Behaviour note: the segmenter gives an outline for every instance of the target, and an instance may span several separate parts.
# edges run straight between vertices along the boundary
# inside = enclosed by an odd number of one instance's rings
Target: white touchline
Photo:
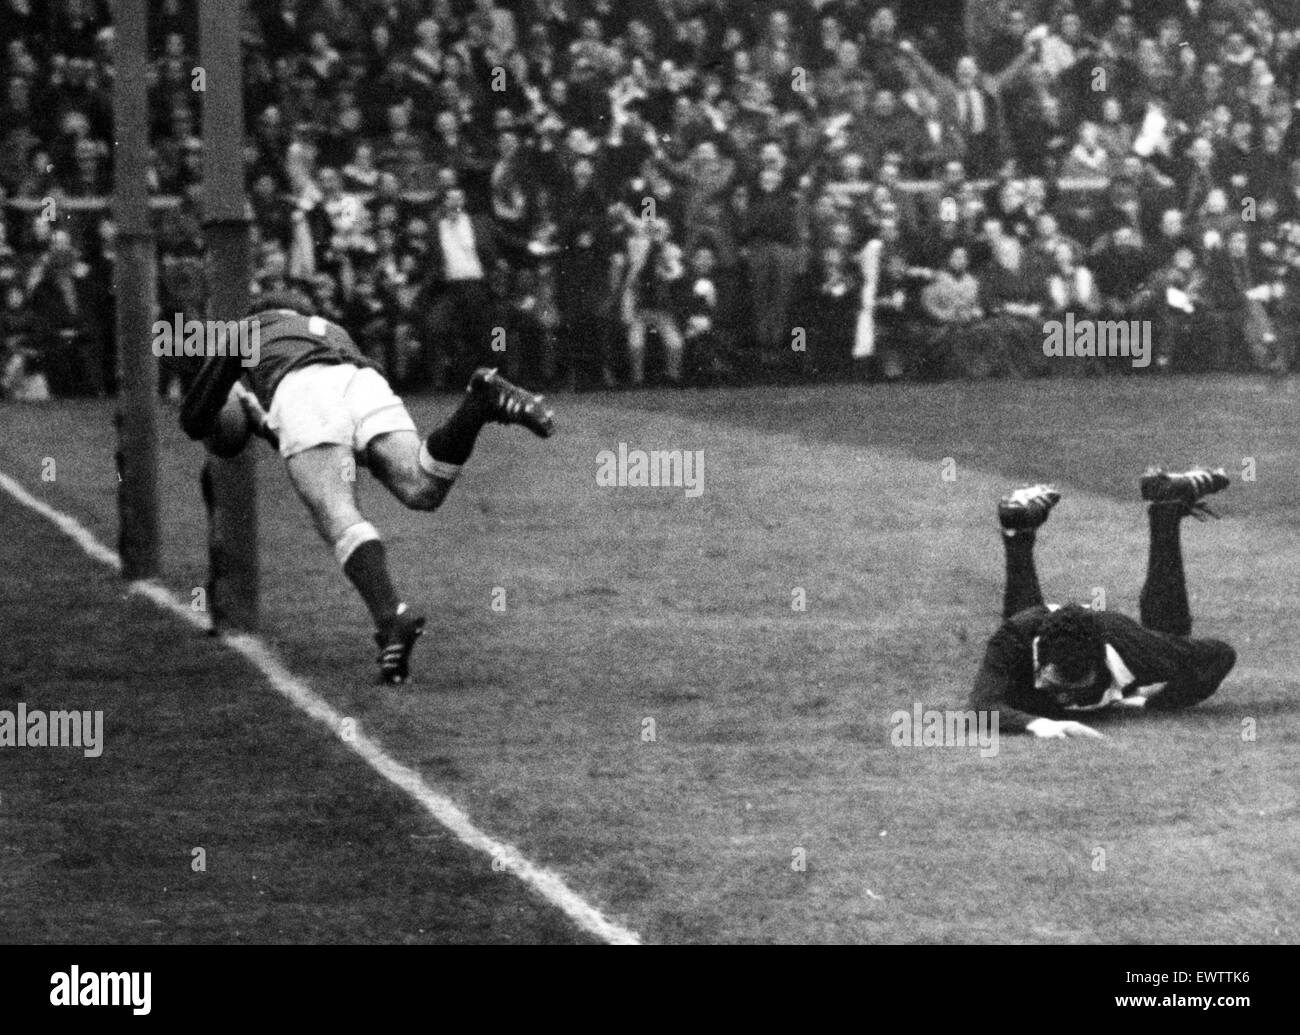
[[[610,944],[640,944],[637,934],[611,921],[566,885],[559,875],[526,859],[516,848],[481,831],[455,803],[432,788],[417,771],[392,758],[379,743],[355,729],[346,740],[341,733],[344,717],[302,680],[295,676],[258,637],[247,635],[225,635],[219,639],[255,666],[274,689],[305,713],[328,726],[337,738],[384,778],[408,794],[434,818],[467,845],[491,856],[500,868],[514,874],[540,896],[560,910],[582,930]],[[55,525],[92,558],[120,573],[122,565],[120,556],[102,543],[76,519],[53,508],[28,493],[20,483],[0,471],[0,486],[15,500]],[[157,606],[203,631],[208,622],[163,586],[154,582],[132,582],[130,590],[154,602]]]

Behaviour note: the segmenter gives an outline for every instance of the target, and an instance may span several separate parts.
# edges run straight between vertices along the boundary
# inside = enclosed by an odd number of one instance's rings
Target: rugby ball
[[[233,393],[226,401],[216,419],[213,431],[203,440],[208,451],[219,458],[228,459],[238,456],[246,447],[252,434],[251,422],[243,406]]]

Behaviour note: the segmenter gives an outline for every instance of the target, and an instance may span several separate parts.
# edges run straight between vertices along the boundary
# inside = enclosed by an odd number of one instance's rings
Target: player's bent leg
[[[1146,577],[1139,597],[1139,618],[1143,626],[1154,631],[1185,637],[1191,634],[1192,622],[1181,545],[1181,522],[1188,512],[1183,504],[1175,502],[1151,503],[1148,509],[1150,540]]]
[[[1190,636],[1192,622],[1181,545],[1181,523],[1184,517],[1214,514],[1202,501],[1204,497],[1228,487],[1229,481],[1223,470],[1195,469],[1181,474],[1171,474],[1158,470],[1148,471],[1140,481],[1141,495],[1149,504],[1150,543],[1146,578],[1141,592],[1139,615],[1142,625],[1152,630],[1178,636]]]
[[[1008,619],[1024,610],[1044,604],[1033,553],[1037,529],[1041,527],[1060,498],[1059,492],[1049,486],[1035,485],[1017,490],[1000,501],[998,512],[1005,552],[1006,572],[1003,605],[1003,618]]]
[[[390,623],[401,603],[389,575],[384,547],[376,528],[365,519],[357,507],[355,496],[355,473],[350,448],[338,445],[322,445],[290,456],[286,461],[290,480],[306,506],[319,533],[331,547],[342,570],[359,592],[379,629]]]
[[[422,616],[415,615],[399,597],[391,578],[384,545],[376,528],[363,517],[356,504],[354,458],[350,447],[330,444],[307,449],[286,458],[290,480],[306,506],[319,533],[333,549],[336,560],[365,603],[375,623],[382,679],[390,683],[402,683],[408,678],[410,653],[425,624]]]
[[[459,474],[460,465],[440,462],[431,456],[422,459],[425,445],[415,431],[398,431],[380,435],[370,441],[365,455],[370,472],[405,506],[416,511],[434,511],[442,504]]]
[[[351,449],[344,445],[324,444],[303,450],[286,458],[286,464],[291,483],[307,509],[317,531],[328,544],[333,546],[347,529],[364,520],[356,504],[354,467]]]
[[[1044,600],[1036,570],[1034,557],[1035,533],[1032,529],[1013,533],[1003,533],[1003,540],[1005,556],[1005,579],[1002,614],[1003,620],[1008,619],[1026,609],[1043,606]]]
[[[542,397],[509,382],[494,369],[482,368],[475,371],[456,411],[421,443],[400,399],[371,412],[371,416],[359,420],[355,446],[382,483],[406,506],[421,510],[437,509],[471,455],[483,426],[490,422],[521,425],[540,437],[549,437],[554,429],[554,416]],[[379,401],[376,387],[373,401]]]

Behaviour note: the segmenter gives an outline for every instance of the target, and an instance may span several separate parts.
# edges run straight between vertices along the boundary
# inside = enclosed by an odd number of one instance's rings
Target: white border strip
[[[374,770],[417,802],[425,811],[467,845],[492,857],[496,868],[512,873],[548,902],[560,910],[583,931],[610,944],[640,944],[637,934],[611,921],[566,885],[557,873],[528,861],[514,846],[496,839],[479,829],[455,803],[429,786],[419,772],[401,763],[388,754],[379,743],[354,728],[346,740],[341,733],[344,717],[282,663],[267,643],[250,635],[225,635],[219,639],[258,669],[276,691],[312,718],[328,726],[332,733]],[[54,509],[28,493],[19,482],[0,472],[0,486],[16,501],[57,526],[90,557],[119,573],[123,565],[118,554],[103,544],[75,518]],[[147,598],[161,609],[204,631],[208,628],[206,620],[157,582],[134,582],[129,590]]]

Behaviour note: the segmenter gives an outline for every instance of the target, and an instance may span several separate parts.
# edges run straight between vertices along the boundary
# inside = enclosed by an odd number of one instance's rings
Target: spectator
[[[963,245],[951,249],[946,262],[921,293],[921,305],[932,326],[926,350],[927,354],[926,366],[931,370],[949,374],[968,374],[976,371],[977,325],[984,315],[980,302],[980,284],[969,269],[969,252]]]
[[[1141,297],[1142,305],[1153,317],[1154,366],[1157,370],[1180,371],[1195,370],[1201,366],[1201,346],[1195,337],[1201,325],[1201,308],[1208,285],[1205,273],[1198,262],[1195,250],[1190,246],[1182,246],[1175,250],[1169,262],[1158,269],[1144,288]]]
[[[1101,301],[1096,288],[1095,279],[1090,269],[1079,261],[1076,248],[1068,243],[1063,242],[1056,245],[1054,251],[1055,268],[1048,277],[1048,291],[1052,311],[1059,317],[1069,313],[1074,313],[1077,319],[1098,311]]]
[[[807,367],[810,371],[827,375],[842,375],[850,369],[858,313],[863,303],[862,288],[863,271],[843,243],[828,243],[819,253],[810,270],[809,285],[811,289],[806,344]]]
[[[682,249],[672,239],[672,227],[665,219],[638,220],[627,244],[626,270],[622,291],[622,315],[628,330],[627,352],[630,383],[638,386],[645,382],[647,333],[652,329],[657,333],[663,352],[664,374],[668,381],[676,383],[682,379],[685,342],[680,319],[680,288],[685,274]]]
[[[488,218],[468,214],[464,189],[455,186],[445,192],[433,225],[421,309],[428,313],[424,328],[435,385],[443,387],[467,381],[475,367],[493,364],[494,294],[490,278],[515,242],[507,242],[501,230]]]
[[[377,144],[379,165],[382,170],[393,173],[400,182],[415,190],[432,189],[435,165],[430,162],[430,145],[424,134],[412,128],[409,102],[389,105],[386,110],[387,131]],[[448,115],[447,128],[452,137],[442,135],[443,122],[439,123],[441,148],[455,146],[459,133],[454,116]]]
[[[709,245],[701,242],[690,254],[687,275],[690,289],[685,304],[685,363],[687,380],[695,384],[713,384],[733,376],[734,342],[731,330],[735,325],[737,297],[734,278],[718,265],[715,250]]]
[[[31,291],[31,305],[37,321],[35,332],[51,391],[58,395],[98,396],[104,391],[101,325],[95,311],[92,287],[88,280],[89,270],[66,231],[55,230],[48,249],[28,276],[34,285]]]
[[[34,402],[46,401],[50,396],[48,381],[39,366],[38,324],[21,284],[9,268],[9,276],[0,277],[0,398]]]
[[[999,101],[985,80],[974,57],[966,54],[957,63],[954,81],[942,76],[911,47],[904,47],[904,53],[911,56],[920,74],[931,88],[934,112],[949,112],[953,119],[952,128],[961,138],[965,165],[977,176],[990,175],[1000,164],[1001,145]],[[933,142],[938,148],[942,136]]]
[[[1109,178],[1112,173],[1111,155],[1103,144],[1099,126],[1095,122],[1085,121],[1079,127],[1076,142],[1067,155],[1060,171],[1061,177],[1094,178]]]
[[[759,173],[755,191],[749,201],[740,240],[748,255],[756,315],[756,344],[766,362],[778,361],[791,346],[791,330],[789,314],[799,269],[801,238],[793,193],[787,188],[782,171],[777,166],[769,166]]]
[[[597,188],[594,163],[588,158],[579,158],[571,165],[570,178],[560,202],[559,242],[562,256],[558,264],[558,299],[563,325],[561,340],[568,351],[565,358],[578,388],[613,385],[613,376],[608,351],[612,311],[611,264],[613,245],[606,202]]]
[[[1094,245],[1092,261],[1098,304],[1107,318],[1126,318],[1134,309],[1133,297],[1137,287],[1146,281],[1155,265],[1139,229],[1131,226],[1121,226]]]

